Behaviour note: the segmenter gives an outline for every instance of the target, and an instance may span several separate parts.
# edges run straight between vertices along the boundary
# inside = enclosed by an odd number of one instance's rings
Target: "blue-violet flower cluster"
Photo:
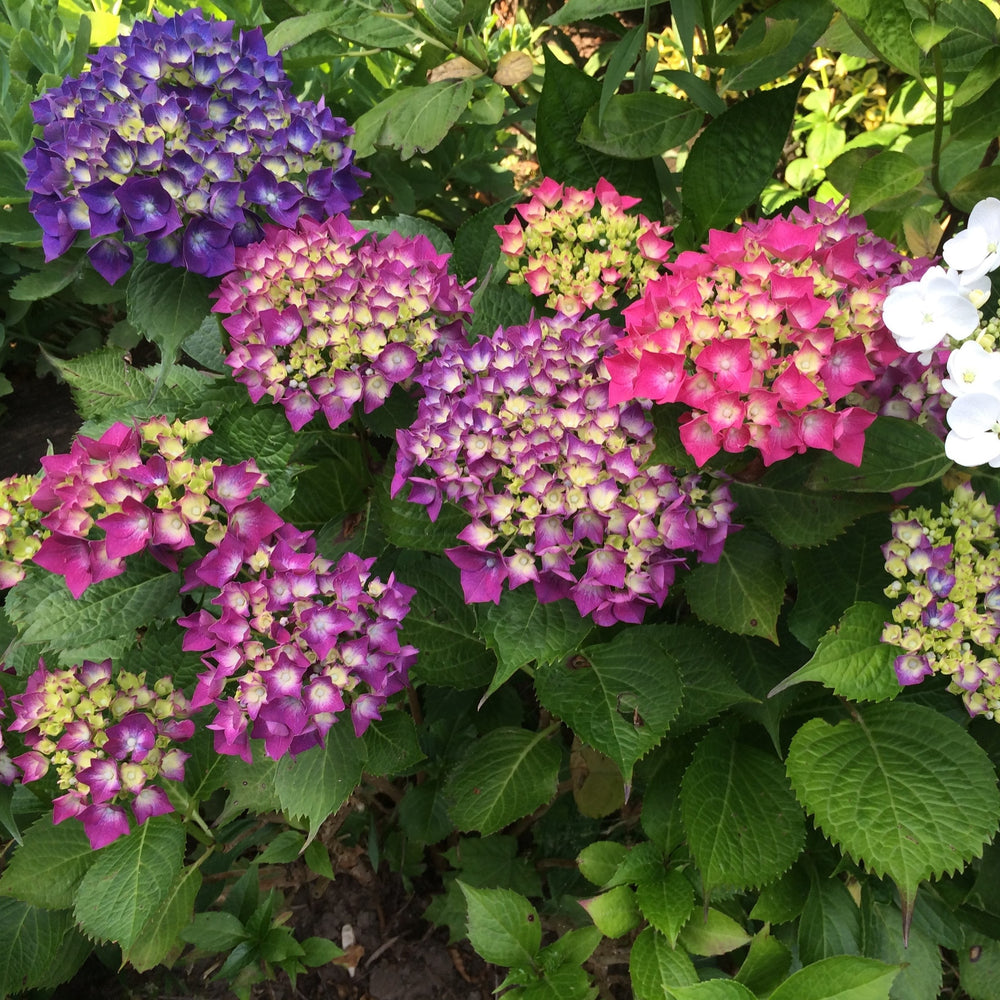
[[[46,261],[66,252],[81,232],[96,240],[87,252],[97,270],[112,284],[130,269],[134,256],[127,243],[146,244],[148,259],[207,275],[225,274],[234,266],[234,249],[261,239],[264,219],[291,226],[302,214],[320,219],[345,210],[360,193],[357,170],[344,140],[352,130],[320,103],[302,102],[293,97],[279,57],[269,55],[259,28],[233,35],[233,22],[208,20],[200,10],[193,9],[169,19],[154,13],[155,21],[139,21],[117,45],[101,47],[82,76],[68,79],[31,105],[42,134],[25,157],[31,210],[42,227]]]
[[[255,402],[266,396],[283,406],[293,430],[300,430],[320,409],[332,429],[346,421],[359,401],[367,413],[384,403],[394,385],[411,381],[426,359],[450,343],[465,343],[465,322],[470,313],[471,292],[447,272],[447,255],[438,254],[426,236],[405,238],[394,232],[381,239],[354,229],[343,215],[318,224],[304,217],[295,230],[267,226],[263,240],[236,252],[236,269],[221,282],[214,311],[229,314],[222,322],[234,345],[226,361]]]
[[[732,503],[725,485],[713,487],[697,474],[679,479],[667,465],[647,464],[654,446],[648,401],[609,404],[609,383],[602,359],[621,332],[598,317],[575,318],[560,315],[505,329],[472,345],[448,349],[416,379],[426,391],[413,426],[397,433],[399,448],[392,488],[393,495],[409,484],[409,501],[425,504],[433,520],[447,498],[472,518],[447,556],[460,568],[466,602],[498,601],[505,581],[512,588],[531,581],[541,602],[567,597],[599,624],[641,621],[648,607],[662,604],[685,555],[707,562],[717,561],[731,526]]]
[[[895,670],[901,685],[919,684],[925,676],[937,673],[950,677],[949,690],[961,696],[970,715],[993,718],[1000,708],[1000,531],[996,509],[966,483],[956,489],[937,517],[926,507],[893,512],[892,540],[883,546],[887,572],[894,578],[884,592],[899,602],[893,610],[893,623],[886,623],[881,639],[904,650],[895,660]]]

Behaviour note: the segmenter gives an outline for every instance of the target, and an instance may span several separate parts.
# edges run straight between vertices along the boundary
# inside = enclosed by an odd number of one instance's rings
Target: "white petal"
[[[1000,418],[1000,399],[989,393],[982,391],[957,397],[947,411],[947,421],[952,430],[963,437],[971,437],[991,430]]]
[[[960,465],[969,468],[997,460],[1000,456],[1000,440],[995,433],[984,433],[970,438],[960,437],[952,431],[947,437],[945,443],[945,450],[948,458]]]

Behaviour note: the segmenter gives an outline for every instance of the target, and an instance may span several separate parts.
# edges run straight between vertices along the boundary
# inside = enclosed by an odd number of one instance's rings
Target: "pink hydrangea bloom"
[[[471,292],[447,272],[448,255],[438,254],[426,236],[406,238],[394,233],[379,239],[354,229],[344,216],[338,216],[320,224],[304,217],[296,229],[265,227],[265,240],[236,251],[237,270],[225,277],[215,295],[214,311],[227,314],[222,324],[231,337],[232,350],[226,359],[236,378],[246,386],[254,403],[266,396],[283,407],[293,429],[299,430],[321,410],[332,429],[348,419],[359,401],[367,413],[384,403],[394,385],[410,383],[425,360],[447,344],[464,340],[465,321],[470,313]]]
[[[808,211],[747,224],[734,233],[712,231],[703,250],[682,252],[625,312],[627,335],[618,341],[618,354],[607,359],[613,403],[642,398],[685,405],[680,441],[699,466],[721,451],[734,453],[754,446],[766,465],[812,448],[829,451],[853,465],[861,462],[865,431],[874,419],[878,402],[862,408],[865,387],[903,354],[881,320],[881,306],[892,287],[929,266],[929,261],[908,262],[887,242],[867,231],[863,219],[839,215],[833,207],[813,203]]]

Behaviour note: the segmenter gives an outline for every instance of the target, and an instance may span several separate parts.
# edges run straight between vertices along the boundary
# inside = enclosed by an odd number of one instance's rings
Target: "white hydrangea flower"
[[[947,336],[959,342],[970,336],[978,327],[980,319],[979,311],[964,291],[956,274],[947,272],[942,267],[930,267],[919,281],[899,285],[890,290],[883,305],[883,320],[899,346],[909,353],[919,353],[936,348]]]
[[[947,419],[951,430],[945,441],[945,448],[948,458],[962,466],[973,467],[987,463],[993,467],[1000,467],[1000,397],[991,393],[979,392],[957,397],[948,410]]]
[[[956,398],[974,393],[986,393],[1000,397],[1000,354],[985,350],[976,340],[968,340],[950,354],[947,363],[949,378],[942,380],[942,388]]]
[[[990,197],[978,202],[970,214],[966,229],[944,243],[943,256],[948,265],[963,272],[963,279],[970,282],[1000,267],[1000,198]]]

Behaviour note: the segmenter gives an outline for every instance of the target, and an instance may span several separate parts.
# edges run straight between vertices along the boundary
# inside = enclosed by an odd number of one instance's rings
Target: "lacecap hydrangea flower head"
[[[908,274],[919,274],[929,263],[907,261],[888,242],[868,232],[863,219],[840,215],[833,206],[812,203],[808,209],[742,226],[734,233],[713,230],[703,250],[682,252],[625,312],[627,335],[618,341],[618,354],[607,358],[613,403],[638,398],[685,405],[680,434],[685,449],[700,466],[721,451],[738,453],[751,446],[767,465],[810,448],[825,450],[854,465],[861,463],[865,431],[876,415],[860,405],[859,389],[902,353],[882,321],[882,306],[890,289]]]
[[[56,824],[74,816],[80,819],[94,850],[130,832],[127,805],[137,823],[173,810],[162,782],[184,780],[184,763],[190,755],[173,744],[189,739],[195,733],[189,703],[181,691],[175,690],[169,676],[147,685],[145,675],[113,671],[110,659],[97,664],[88,660],[78,666],[48,669],[42,661],[28,679],[25,692],[11,697],[13,719],[7,730],[22,734],[26,750],[12,759],[23,783],[39,780],[53,767],[62,794],[53,801],[53,819]]]
[[[41,134],[25,157],[31,210],[42,227],[46,261],[60,256],[84,233],[94,241],[87,252],[96,269],[111,283],[128,271],[134,258],[129,244],[144,244],[149,259],[206,275],[220,275],[232,269],[235,248],[259,240],[265,219],[289,226],[303,215],[321,219],[345,210],[360,193],[352,152],[344,143],[351,129],[320,102],[302,102],[293,97],[279,57],[269,55],[259,28],[233,34],[233,22],[210,20],[196,7],[169,19],[154,13],[154,21],[139,21],[117,45],[101,47],[81,77],[68,79],[31,104]]]
[[[914,685],[936,672],[949,678],[949,690],[961,696],[970,716],[1000,717],[1000,530],[996,509],[967,484],[958,487],[937,516],[927,508],[897,510],[892,516],[892,539],[883,546],[887,570],[894,579],[884,592],[898,602],[892,613],[893,622],[885,625],[881,639],[904,650],[895,660],[895,672],[902,685]]]
[[[885,303],[884,318],[899,345],[923,362],[941,354],[946,361],[948,376],[943,382],[943,389],[953,398],[945,414],[950,429],[944,442],[947,456],[966,468],[983,464],[1000,467],[1000,353],[996,349],[1000,328],[998,317],[985,320],[982,310],[992,295],[989,274],[1000,267],[1000,198],[986,198],[972,209],[966,228],[943,244],[943,258],[947,267],[935,266],[926,271],[919,279],[894,288]]]
[[[578,190],[547,178],[532,190],[529,202],[515,206],[516,215],[509,224],[494,227],[501,237],[501,249],[510,272],[507,281],[512,284],[526,284],[533,294],[545,300],[545,305],[566,315],[577,315],[591,310],[602,311],[614,307],[618,294],[626,292],[633,298],[645,287],[646,283],[661,272],[661,265],[673,245],[666,239],[670,229],[632,210],[641,199],[620,195],[611,184],[602,178],[593,189]]]
[[[493,337],[447,350],[417,377],[425,392],[412,427],[397,432],[398,450],[392,493],[408,488],[408,500],[426,505],[435,520],[445,499],[459,506],[472,519],[446,554],[459,567],[466,602],[499,601],[504,584],[512,588],[531,582],[541,602],[567,597],[599,624],[641,621],[649,607],[663,605],[677,568],[687,560],[716,562],[731,525],[732,504],[727,489],[697,475],[678,477],[667,465],[648,464],[654,445],[648,402],[611,403],[603,357],[621,332],[597,316],[575,318],[559,315],[496,331]]]
[[[266,226],[263,240],[236,252],[236,269],[221,281],[214,310],[228,315],[222,322],[233,344],[226,361],[255,403],[266,396],[283,407],[293,430],[299,430],[321,410],[331,429],[348,420],[359,401],[367,413],[384,403],[394,385],[411,381],[427,359],[449,344],[463,342],[472,293],[447,272],[448,255],[438,254],[426,236],[404,237],[395,232],[381,238],[354,229],[345,217],[339,215],[320,224],[304,217],[294,229]]]

